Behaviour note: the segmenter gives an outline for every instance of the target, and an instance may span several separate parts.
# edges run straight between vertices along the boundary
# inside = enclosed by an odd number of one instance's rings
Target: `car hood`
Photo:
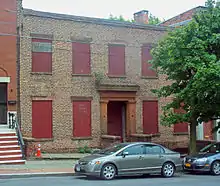
[[[107,155],[95,154],[91,154],[93,155],[89,155],[84,157],[79,160],[79,161],[88,162],[96,159],[99,158],[105,157]]]
[[[199,152],[201,153],[195,154],[197,155],[187,156],[187,158],[197,158],[195,159],[208,157],[215,155],[215,153],[205,153]]]

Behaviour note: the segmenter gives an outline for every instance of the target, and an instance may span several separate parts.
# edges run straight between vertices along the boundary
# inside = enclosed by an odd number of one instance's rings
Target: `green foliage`
[[[127,22],[134,22],[134,19],[128,20],[130,19],[125,19],[122,15],[118,16],[120,17],[114,16],[111,14],[110,13],[109,19],[111,20],[115,20]],[[155,25],[160,23],[161,22],[162,22],[158,17],[154,16],[151,14],[149,16],[149,24],[151,25]]]
[[[215,1],[209,0],[206,3],[206,8],[194,16],[192,20],[188,25],[181,27],[169,32],[167,36],[161,41],[158,44],[152,51],[153,58],[151,61],[153,68],[158,70],[159,73],[167,76],[167,80],[170,81],[170,85],[164,86],[157,90],[152,90],[160,97],[166,97],[170,96],[174,97],[173,101],[163,108],[164,114],[162,117],[162,123],[165,125],[170,125],[181,122],[187,122],[191,124],[197,124],[197,120],[202,121],[215,120],[216,116],[220,116],[220,7],[215,5]],[[180,114],[173,113],[173,109],[177,109],[181,107],[181,103],[184,103],[183,109],[187,112]]]
[[[98,85],[102,82],[103,79],[105,79],[105,74],[104,74],[100,72],[94,72],[95,83]]]
[[[162,20],[161,20],[157,17],[152,15],[151,13],[149,16],[149,24],[152,25],[156,25],[162,22]]]
[[[91,153],[92,152],[91,148],[87,147],[89,146],[83,146],[85,147],[80,147],[78,148],[78,152],[83,154],[86,153]]]

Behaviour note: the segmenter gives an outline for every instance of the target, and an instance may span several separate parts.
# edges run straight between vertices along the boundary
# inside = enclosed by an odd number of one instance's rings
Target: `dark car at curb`
[[[98,177],[107,180],[113,179],[117,176],[131,176],[149,174],[153,173],[154,174],[158,173],[165,177],[172,177],[176,171],[182,170],[182,162],[179,153],[170,150],[160,145],[152,143],[144,142],[137,142],[135,143],[121,143],[102,150],[98,152],[80,159],[74,166],[75,175],[81,176],[82,175],[91,177]]]
[[[208,145],[202,149],[200,151],[198,154],[190,156],[186,156],[183,161],[183,167],[184,171],[191,172],[209,172],[213,175],[220,175],[220,142],[219,142],[212,144]]]

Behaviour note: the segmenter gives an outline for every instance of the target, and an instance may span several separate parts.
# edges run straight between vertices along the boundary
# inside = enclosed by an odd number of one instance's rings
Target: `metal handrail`
[[[17,118],[16,116],[15,123],[16,121],[15,127],[18,138],[19,143],[22,153],[22,158],[25,159],[25,146],[23,138],[21,131],[20,126],[18,122]]]
[[[9,113],[9,128],[11,129],[15,129],[17,134],[18,140],[22,153],[22,158],[25,159],[25,146],[22,135],[20,128],[20,126],[18,122],[17,118],[14,113]]]

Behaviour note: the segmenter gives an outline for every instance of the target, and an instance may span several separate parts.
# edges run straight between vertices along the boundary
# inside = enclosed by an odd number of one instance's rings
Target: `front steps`
[[[22,159],[22,152],[18,143],[18,139],[15,130],[5,129],[5,127],[2,131],[0,127],[0,165],[3,164],[9,164],[13,165],[18,164],[25,164],[25,160]]]

